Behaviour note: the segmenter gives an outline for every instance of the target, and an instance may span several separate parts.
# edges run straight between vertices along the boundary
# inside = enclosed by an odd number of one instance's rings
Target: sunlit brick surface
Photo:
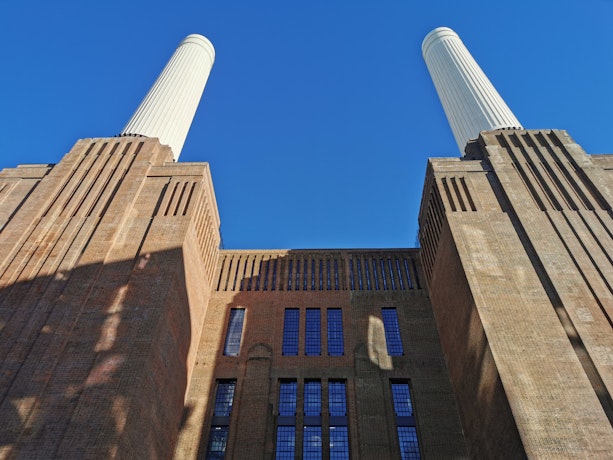
[[[483,132],[477,141],[468,145],[465,158],[436,158],[429,161],[420,217],[420,237],[424,267],[432,299],[432,303],[471,455],[480,458],[516,458],[525,455],[531,458],[610,458],[613,447],[611,392],[613,388],[613,290],[613,248],[611,208],[613,192],[610,156],[589,157],[564,131],[510,130]]]

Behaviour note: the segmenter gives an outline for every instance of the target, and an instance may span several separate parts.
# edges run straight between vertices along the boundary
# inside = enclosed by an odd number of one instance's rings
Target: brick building
[[[613,236],[611,223],[613,159],[607,155],[589,156],[563,131],[480,128],[462,158],[436,158],[429,161],[419,219],[421,249],[219,250],[219,216],[207,163],[176,163],[182,139],[161,142],[151,133],[124,132],[122,137],[79,140],[58,165],[26,165],[0,171],[0,458],[356,458],[608,458],[613,450],[611,390],[613,385]],[[187,45],[206,49],[204,68],[212,66],[211,52],[203,38],[191,35]],[[130,126],[146,125],[147,113],[162,109],[154,106],[138,111]]]

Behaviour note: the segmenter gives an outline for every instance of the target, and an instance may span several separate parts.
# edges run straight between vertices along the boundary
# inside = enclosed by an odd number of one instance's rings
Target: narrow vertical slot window
[[[245,281],[247,272],[247,267],[248,263],[247,260],[245,260],[243,266],[243,271],[240,283],[239,284],[239,291],[242,291],[246,289]]]
[[[327,311],[327,336],[328,356],[343,356],[344,352],[344,339],[343,335],[342,312],[341,308],[329,308]]]
[[[330,259],[326,259],[326,270],[327,290],[331,290],[331,268]]]
[[[303,450],[303,459],[322,459],[322,441],[321,418],[321,382],[318,380],[306,380],[304,387],[304,419],[305,423],[304,427]]]
[[[315,278],[316,274],[315,267],[315,260],[313,259],[311,259],[311,290],[315,290]]]
[[[271,285],[271,291],[275,291],[276,289],[277,268],[277,259],[274,259],[273,264],[273,269]]]
[[[323,290],[323,262],[320,258],[319,261],[319,290]]]
[[[401,290],[405,290],[404,282],[402,277],[402,273],[399,260],[396,257],[395,261],[396,271],[398,277],[400,288]]]
[[[335,290],[339,291],[339,283],[338,264],[338,260],[336,259],[334,259],[334,274],[335,286]]]
[[[256,280],[256,283],[255,290],[258,291],[260,290],[260,281],[262,273],[262,268],[263,262],[261,259],[259,263],[259,268]]]
[[[347,422],[346,381],[338,381],[329,381],[328,386],[328,404],[330,419],[329,438],[330,460],[349,460],[349,448]]]
[[[270,264],[270,260],[269,258],[266,262],[264,281],[263,286],[263,291],[265,291],[267,290],[268,282],[269,268]]]
[[[420,460],[420,454],[412,402],[409,385],[407,382],[392,382],[391,387],[395,414],[400,451],[402,460]]]
[[[306,326],[305,349],[305,354],[308,356],[317,356],[321,355],[321,318],[320,309],[312,308],[308,308],[306,311]]]
[[[409,289],[413,289],[412,280],[412,279],[409,268],[408,262],[406,258],[404,258],[403,261],[403,263],[407,280],[408,280]]]
[[[383,289],[386,290],[388,289],[387,283],[386,276],[385,264],[383,259],[380,259],[380,263],[381,275],[383,283]]]
[[[353,263],[353,259],[351,259],[349,260],[350,278],[350,288],[351,290],[355,290],[354,276]]]
[[[297,356],[298,354],[299,319],[299,309],[295,308],[285,308],[283,337],[282,354],[285,356]]]
[[[239,257],[237,262],[233,280],[232,287],[232,291],[235,291],[236,289],[236,285],[239,275],[239,270],[240,266],[241,258]]]
[[[240,351],[240,347],[242,335],[245,311],[245,308],[232,308],[229,317],[224,348],[224,356],[238,356]]]
[[[299,258],[296,262],[296,271],[295,286],[295,290],[300,290],[300,268],[301,264]]]
[[[385,333],[388,354],[391,356],[403,356],[403,348],[400,331],[396,308],[382,308],[382,315]]]
[[[229,422],[233,404],[234,393],[236,384],[236,380],[228,380],[226,381],[219,381],[217,385],[215,401],[214,405],[213,422],[210,430],[207,450],[206,459],[223,459],[225,455],[229,430]]]
[[[252,261],[251,268],[251,273],[249,277],[248,283],[247,290],[250,291],[252,290],[252,286],[253,282],[255,265],[255,257]]]
[[[287,286],[287,290],[290,291],[292,290],[292,286],[293,268],[293,262],[294,261],[290,260],[288,266],[288,275]]]
[[[225,261],[225,257],[222,261],[221,267],[220,269],[218,281],[216,290],[219,291],[220,289],[222,279],[222,275],[224,271]]]
[[[356,262],[357,266],[357,274],[358,280],[359,290],[363,290],[362,277],[361,262],[360,258],[357,258]]]
[[[297,382],[294,380],[284,380],[280,382],[279,392],[278,421],[275,455],[275,459],[286,460],[293,460],[295,455],[295,434],[296,430],[295,423],[297,392]]]
[[[371,291],[371,283],[369,265],[368,260],[366,257],[364,260],[364,268],[366,280],[366,286],[367,290]]]
[[[413,270],[415,277],[415,281],[416,287],[417,289],[421,289],[420,285],[419,276],[417,270],[416,264],[414,259],[411,259],[412,267],[413,265]]]
[[[391,259],[388,258],[388,265],[390,278],[392,289],[392,290],[396,290],[396,285],[395,281],[394,272]]]
[[[377,267],[376,260],[374,257],[372,260],[373,275],[375,284],[375,290],[379,290],[379,281],[377,271]]]

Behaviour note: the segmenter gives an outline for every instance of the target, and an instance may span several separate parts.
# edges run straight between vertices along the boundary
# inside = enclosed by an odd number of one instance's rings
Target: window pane
[[[298,352],[299,321],[299,310],[294,308],[285,309],[284,326],[283,339],[282,354],[286,356],[297,356]]]
[[[319,356],[321,353],[321,328],[320,309],[310,308],[306,310],[306,335],[305,352],[307,356]]]
[[[303,460],[320,460],[322,457],[322,449],[321,430],[321,426],[305,426],[304,429],[303,452]]]
[[[346,426],[330,426],[330,460],[349,460],[349,453],[348,432]]]
[[[212,426],[211,428],[206,458],[207,460],[222,459],[224,458],[228,435],[228,426]]]
[[[230,312],[225,344],[224,349],[224,355],[229,356],[237,356],[239,355],[243,326],[245,309],[236,309],[232,308]]]
[[[317,416],[321,415],[321,381],[306,381],[304,387],[304,412],[305,416]]]
[[[346,416],[346,390],[344,381],[330,381],[328,385],[329,407],[329,412],[331,416]]]
[[[295,442],[295,426],[279,426],[277,430],[276,451],[276,459],[281,460],[294,460]]]
[[[418,444],[416,431],[415,427],[407,427],[403,426],[398,428],[398,435],[402,460],[419,460],[420,458],[419,448]]]
[[[296,393],[297,385],[296,381],[280,381],[279,406],[279,415],[284,416],[294,416],[296,412]]]
[[[393,400],[396,416],[412,416],[413,414],[412,402],[411,400],[409,387],[408,383],[391,383],[392,390]]]
[[[331,356],[342,356],[344,352],[343,327],[342,322],[342,310],[339,308],[331,308],[327,310],[327,323],[328,345],[328,354]]]
[[[397,315],[396,308],[382,308],[382,315],[384,326],[388,354],[391,356],[399,356],[403,355],[403,349],[399,326]]]
[[[229,416],[231,412],[232,408],[235,387],[236,381],[222,381],[218,383],[215,402],[214,413],[215,416]]]

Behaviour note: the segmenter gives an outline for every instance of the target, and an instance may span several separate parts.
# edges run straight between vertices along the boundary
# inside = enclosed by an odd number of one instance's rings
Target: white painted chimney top
[[[481,131],[510,128],[522,129],[521,125],[472,56],[459,37],[451,28],[440,27],[431,31],[424,39],[422,45],[422,53],[462,156],[468,140],[477,138]]]
[[[160,142],[171,147],[175,161],[179,158],[183,146],[215,59],[215,50],[210,41],[202,35],[193,34],[186,37],[179,45],[152,87],[122,131],[121,136],[136,135],[159,138]]]

